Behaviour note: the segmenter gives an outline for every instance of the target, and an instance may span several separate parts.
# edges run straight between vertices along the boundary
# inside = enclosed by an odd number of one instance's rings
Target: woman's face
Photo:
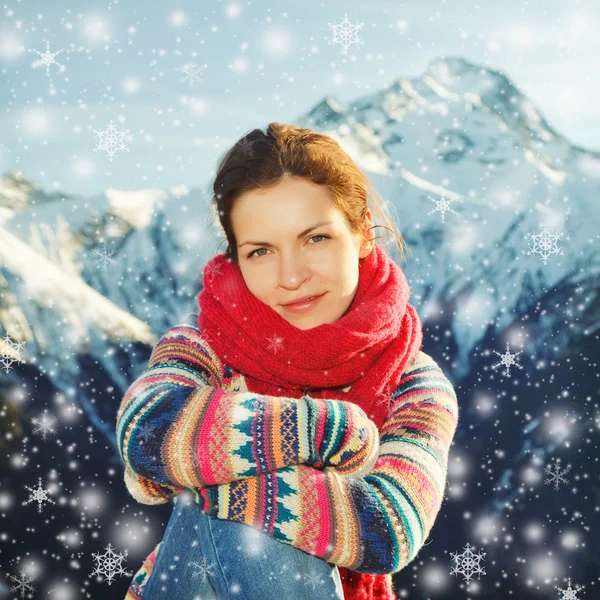
[[[254,296],[272,308],[290,323],[300,329],[305,330],[326,323],[331,323],[342,317],[352,302],[358,286],[359,270],[359,258],[364,258],[371,252],[374,242],[363,242],[351,232],[342,214],[331,202],[328,187],[297,177],[289,177],[267,190],[255,190],[245,193],[235,201],[232,211],[232,226],[237,245],[239,266],[247,287]],[[282,305],[305,296],[323,295],[308,312],[296,313]],[[371,211],[367,210],[365,228],[372,227]],[[330,222],[303,233],[308,229],[322,222]]]

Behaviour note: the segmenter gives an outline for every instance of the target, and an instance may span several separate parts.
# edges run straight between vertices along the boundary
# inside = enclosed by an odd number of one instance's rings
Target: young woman
[[[213,257],[204,269],[197,324],[181,324],[168,331],[155,346],[147,368],[126,393],[117,415],[117,439],[125,466],[125,482],[132,496],[144,504],[160,504],[178,498],[164,536],[134,578],[127,599],[299,598],[394,599],[391,576],[412,561],[425,542],[441,506],[445,488],[449,449],[458,423],[458,406],[453,387],[433,359],[421,351],[422,329],[415,309],[408,303],[410,289],[402,271],[367,233],[373,228],[367,179],[331,137],[293,126],[271,123],[265,132],[257,128],[237,142],[221,161],[214,184],[215,209],[229,244],[226,253]]]

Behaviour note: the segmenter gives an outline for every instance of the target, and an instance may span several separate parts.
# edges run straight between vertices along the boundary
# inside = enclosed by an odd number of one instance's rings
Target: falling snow
[[[363,27],[364,23],[353,25],[351,24],[347,13],[345,13],[341,24],[328,23],[328,25],[333,32],[333,37],[328,39],[328,44],[331,45],[340,44],[342,47],[342,53],[346,55],[349,51],[351,46],[354,45],[358,48],[363,44],[362,40],[358,37],[358,33]]]
[[[37,50],[30,50],[40,56],[42,58],[38,61],[34,61],[31,65],[35,68],[42,66],[46,66],[46,73],[48,77],[50,73],[49,69],[52,64],[57,65],[61,71],[65,69],[65,65],[62,64],[55,60],[55,57],[64,51],[61,49],[54,53],[50,52],[50,42],[46,40],[46,49],[43,53]]]
[[[28,500],[24,504],[26,505],[32,502],[38,502],[38,512],[42,513],[42,506],[47,502],[55,505],[55,501],[48,497],[49,491],[45,489],[42,485],[42,481],[41,476],[38,480],[38,488],[33,488],[29,486],[25,486],[27,490],[31,492]]]
[[[485,571],[480,564],[486,555],[486,552],[473,553],[474,547],[469,544],[467,544],[463,553],[451,553],[451,558],[457,562],[449,574],[457,574],[465,576],[463,580],[468,584],[472,581],[473,575],[477,575],[478,579],[485,573]]]
[[[51,417],[47,414],[49,409],[45,409],[41,417],[37,418],[32,418],[32,424],[36,425],[33,431],[34,434],[42,433],[42,439],[46,441],[48,433],[56,433],[54,426],[58,419],[55,417]]]
[[[533,244],[529,246],[528,255],[539,255],[544,263],[545,265],[551,257],[551,255],[563,255],[562,248],[558,247],[558,242],[562,239],[563,233],[556,233],[550,230],[545,223],[541,228],[541,233],[537,234],[527,233],[527,239],[531,240]]]
[[[108,264],[114,264],[114,259],[112,259],[113,253],[114,255],[117,249],[113,249],[109,252],[107,249],[107,243],[103,242],[102,246],[102,250],[97,249],[93,249],[92,254],[98,257],[98,258],[94,260],[94,266],[99,267],[104,271],[106,271]]]
[[[510,352],[508,343],[506,343],[506,350],[504,353],[500,353],[496,350],[492,351],[501,358],[501,362],[491,366],[493,369],[503,366],[505,367],[504,375],[510,378],[510,367],[513,366],[523,370],[523,366],[518,363],[517,358],[523,352],[521,351],[514,354]]]
[[[117,575],[130,577],[134,574],[126,571],[123,566],[123,562],[128,553],[127,551],[120,553],[115,553],[113,547],[110,543],[105,548],[106,552],[104,554],[96,553],[92,555],[94,560],[97,564],[92,574],[93,575],[100,575],[104,577],[108,585],[112,585],[115,576]]]
[[[581,600],[579,596],[578,597],[578,592],[583,590],[586,586],[579,586],[577,585],[575,589],[571,588],[571,578],[568,578],[567,580],[568,586],[567,590],[557,586],[554,587],[560,592],[559,600]]]
[[[545,484],[549,484],[554,483],[554,489],[558,490],[561,484],[567,484],[568,480],[564,476],[570,471],[571,467],[569,464],[565,469],[561,469],[559,464],[555,462],[550,468],[545,468],[544,471],[547,474],[551,476],[544,481]]]
[[[428,213],[430,215],[438,211],[441,215],[442,221],[443,224],[445,221],[445,216],[446,212],[451,212],[458,216],[458,213],[451,208],[451,203],[456,201],[455,199],[445,198],[443,195],[440,199],[436,199],[429,196],[428,199],[435,203],[436,205],[434,209]]]
[[[177,70],[184,74],[179,81],[182,82],[188,82],[188,87],[192,88],[195,82],[202,82],[202,78],[203,70],[208,65],[201,66],[193,62],[189,62],[177,68]]]
[[[25,598],[27,593],[29,593],[27,597],[31,597],[31,593],[35,592],[36,589],[31,585],[30,585],[34,578],[26,575],[26,573],[22,571],[19,578],[12,575],[8,575],[10,579],[17,584],[9,589],[14,592],[18,592],[20,598]]]
[[[120,151],[123,152],[125,151],[129,152],[129,149],[125,143],[125,136],[129,134],[129,130],[121,131],[116,129],[112,120],[111,120],[106,130],[94,130],[95,135],[101,139],[98,144],[94,149],[94,151],[105,151],[108,155],[111,161],[114,159],[116,152]]]
[[[24,341],[16,343],[7,332],[0,341],[0,364],[2,364],[5,371],[7,373],[12,370],[12,365],[16,363],[24,365],[25,361],[21,353],[25,345]]]

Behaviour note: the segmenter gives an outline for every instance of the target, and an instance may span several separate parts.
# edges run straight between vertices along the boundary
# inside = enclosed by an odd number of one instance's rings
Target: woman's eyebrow
[[[320,222],[304,230],[297,235],[297,239],[301,238],[313,230],[324,225],[333,224],[333,221],[327,221],[323,222]],[[268,242],[246,241],[238,245],[238,248],[243,246],[247,244],[252,245],[258,245],[262,246],[275,247]]]

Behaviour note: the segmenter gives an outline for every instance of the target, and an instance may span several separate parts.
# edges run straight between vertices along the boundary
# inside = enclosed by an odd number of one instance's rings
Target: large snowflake
[[[62,64],[55,60],[55,57],[63,51],[62,49],[54,53],[50,52],[50,42],[46,41],[46,52],[41,52],[37,50],[30,50],[41,56],[40,60],[32,62],[32,66],[36,68],[40,66],[45,66],[48,77],[49,75],[49,69],[52,64],[57,65],[62,72],[66,67]]]
[[[24,348],[25,342],[14,342],[9,334],[7,332],[0,341],[0,364],[2,364],[4,369],[7,373],[12,369],[12,364],[15,363],[23,364],[25,362],[20,351]]]
[[[188,81],[188,87],[192,89],[194,82],[202,82],[202,77],[203,67],[197,64],[192,62],[188,62],[181,66],[176,69],[184,74],[180,79],[180,82]]]
[[[554,483],[554,489],[559,491],[560,483],[568,484],[568,480],[564,476],[570,471],[571,467],[569,464],[565,469],[561,469],[559,464],[555,462],[550,468],[544,468],[545,473],[551,476],[543,482],[546,484]]]
[[[504,373],[507,377],[510,376],[510,367],[515,366],[519,368],[519,369],[523,369],[523,366],[518,363],[517,360],[518,356],[523,352],[521,350],[515,354],[511,353],[509,349],[509,345],[510,344],[506,343],[506,350],[504,354],[502,354],[495,350],[493,352],[501,358],[501,362],[492,366],[494,369],[498,367],[504,366],[506,370]]]
[[[103,131],[99,130],[94,130],[94,132],[100,139],[99,143],[94,149],[94,151],[100,150],[102,151],[106,151],[112,163],[114,156],[117,151],[129,151],[124,141],[125,136],[129,133],[130,130],[120,131],[115,128],[112,120],[111,120],[107,129]]]
[[[341,24],[337,25],[336,24],[328,23],[333,32],[333,38],[328,39],[328,44],[331,45],[338,43],[342,44],[342,53],[347,54],[351,45],[355,44],[358,49],[363,43],[357,35],[358,31],[363,27],[364,23],[361,23],[357,25],[352,25],[349,20],[347,13],[345,13]]]
[[[532,240],[533,244],[527,253],[528,255],[539,254],[541,257],[545,265],[552,254],[563,255],[562,248],[558,247],[557,242],[561,239],[564,234],[562,233],[558,234],[550,231],[547,225],[545,224],[541,226],[541,233],[537,234],[527,233],[527,238]]]
[[[198,570],[192,572],[192,576],[196,577],[200,576],[202,583],[205,583],[209,575],[214,577],[214,573],[212,569],[216,566],[212,563],[209,563],[207,559],[203,556],[200,563],[193,561],[189,564],[194,568]]]
[[[27,486],[25,486],[31,493],[28,500],[23,504],[27,505],[31,502],[38,501],[38,512],[41,512],[42,505],[46,502],[50,503],[55,504],[54,500],[53,500],[48,497],[49,491],[45,489],[42,485],[41,481],[41,477],[38,477],[38,487],[34,488]]]
[[[125,551],[123,554],[118,554],[113,551],[114,549],[110,543],[109,543],[104,554],[96,553],[92,555],[94,559],[98,563],[91,575],[101,575],[105,577],[109,585],[111,585],[116,574],[125,575],[129,577],[133,576],[133,573],[128,573],[124,568],[122,563],[129,552]]]
[[[579,597],[577,595],[579,591],[583,590],[586,586],[577,586],[575,590],[571,588],[571,578],[568,578],[567,581],[568,585],[568,589],[564,590],[556,585],[555,589],[559,590],[561,595],[559,600],[579,600]]]
[[[103,242],[103,246],[102,250],[97,249],[93,249],[92,253],[98,257],[94,262],[96,267],[101,267],[103,271],[106,271],[107,266],[109,263],[113,265],[114,261],[111,257],[117,250],[113,249],[108,253],[106,242]]]
[[[21,571],[20,578],[18,578],[12,575],[9,575],[9,578],[17,584],[9,589],[10,591],[19,592],[20,598],[25,598],[26,592],[30,592],[29,597],[32,597],[31,594],[36,589],[32,586],[30,584],[34,577],[27,576],[25,572]]]
[[[49,409],[45,409],[41,417],[32,419],[32,423],[37,426],[32,432],[36,434],[42,432],[42,438],[45,442],[48,433],[55,433],[54,425],[58,419],[55,417],[51,417],[47,414]]]
[[[274,334],[273,337],[268,339],[268,343],[267,348],[272,351],[276,354],[277,352],[283,348],[283,343],[284,339]]]
[[[454,199],[446,198],[442,195],[440,199],[436,199],[429,196],[428,195],[428,199],[435,203],[436,207],[431,211],[427,214],[430,215],[436,212],[441,212],[442,222],[443,224],[445,221],[445,213],[449,211],[458,216],[458,213],[451,208],[451,203],[457,201]]]
[[[485,552],[476,554],[472,552],[473,547],[468,542],[463,553],[451,553],[452,559],[456,561],[456,564],[450,574],[460,574],[464,576],[467,584],[471,582],[471,581],[475,573],[480,580],[480,575],[485,574],[485,570],[481,567],[480,562],[484,558],[486,554]]]

